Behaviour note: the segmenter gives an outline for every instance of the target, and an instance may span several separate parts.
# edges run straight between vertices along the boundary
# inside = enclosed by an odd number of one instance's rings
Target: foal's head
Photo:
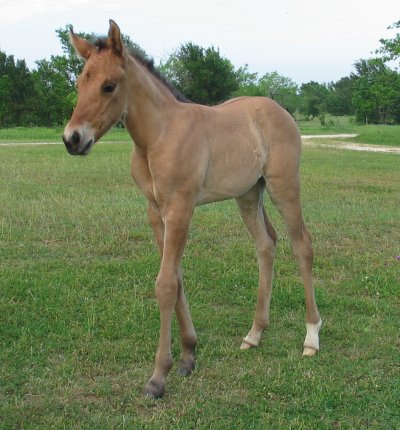
[[[71,30],[71,42],[80,56],[86,61],[82,72],[77,81],[78,101],[71,118],[65,129],[62,137],[68,152],[72,155],[87,155],[95,142],[109,130],[115,123],[119,121],[126,111],[127,87],[125,68],[127,55],[126,50],[121,40],[121,33],[115,22],[111,20],[108,37],[94,45],[88,41],[79,37]]]

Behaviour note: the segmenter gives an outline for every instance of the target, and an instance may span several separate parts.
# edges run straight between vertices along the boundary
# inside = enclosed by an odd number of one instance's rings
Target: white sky
[[[268,72],[275,71],[292,79],[299,84],[313,80],[320,82],[336,81],[352,72],[354,63],[361,58],[370,58],[372,52],[380,46],[379,39],[393,36],[396,32],[386,28],[400,19],[400,0],[382,0],[375,2],[364,0],[306,0],[302,1],[288,0],[275,1],[261,0],[151,0],[143,1],[119,0],[0,0],[0,49],[8,54],[27,61],[29,67],[34,68],[35,61],[62,52],[54,30],[71,23],[75,30],[104,35],[108,30],[108,19],[113,18],[127,35],[157,61],[164,59],[182,43],[191,41],[206,48],[212,45],[219,47],[221,54],[231,60],[236,67],[248,64],[250,72],[258,72],[260,76]]]

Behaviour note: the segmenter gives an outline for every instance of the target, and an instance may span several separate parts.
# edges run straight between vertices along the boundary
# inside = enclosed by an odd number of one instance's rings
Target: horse
[[[197,338],[184,290],[181,262],[194,209],[199,205],[235,198],[242,219],[254,241],[259,269],[258,297],[252,325],[239,348],[245,350],[258,346],[263,331],[269,323],[269,312],[272,287],[273,268],[277,234],[267,216],[263,201],[265,189],[283,218],[290,238],[291,247],[298,264],[305,291],[306,327],[303,356],[314,356],[319,349],[319,333],[322,323],[316,303],[312,272],[313,250],[310,234],[303,220],[300,196],[300,182],[299,169],[301,150],[301,139],[296,123],[290,114],[274,101],[265,97],[240,97],[212,107],[189,102],[175,92],[157,71],[153,63],[137,53],[129,52],[123,43],[120,28],[110,19],[108,36],[93,42],[80,37],[70,27],[70,39],[76,51],[86,61],[77,82],[77,103],[61,137],[69,154],[86,156],[95,144],[116,122],[122,121],[133,140],[134,148],[131,164],[131,173],[134,181],[146,198],[148,215],[159,249],[161,261],[155,284],[155,293],[160,313],[160,332],[153,373],[144,388],[145,395],[155,399],[164,396],[167,376],[173,364],[171,352],[171,322],[175,311],[178,323],[182,349],[178,373],[183,376],[191,374],[195,367],[195,350]]]

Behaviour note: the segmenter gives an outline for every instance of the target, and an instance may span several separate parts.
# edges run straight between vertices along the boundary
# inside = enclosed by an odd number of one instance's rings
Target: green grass
[[[301,132],[301,133],[305,135],[324,134],[336,134],[351,133],[355,133],[356,126],[353,119],[350,117],[343,116],[337,117],[329,115],[326,115],[325,120],[325,125],[321,125],[320,119],[316,117],[317,118],[306,120],[300,118],[296,120]]]
[[[314,237],[317,298],[324,324],[321,334],[321,353],[311,360],[300,357],[305,333],[303,292],[281,220],[268,202],[268,212],[279,234],[270,325],[258,350],[239,352],[240,341],[250,327],[256,300],[257,269],[253,249],[233,201],[205,206],[197,209],[184,259],[187,294],[199,339],[196,372],[185,380],[170,372],[165,399],[155,402],[142,398],[141,391],[151,373],[158,335],[158,311],[154,296],[154,282],[158,267],[158,256],[146,218],[146,205],[129,177],[130,144],[99,144],[88,158],[69,157],[62,146],[30,146],[0,147],[0,268],[1,278],[0,325],[0,429],[382,429],[399,429],[399,330],[400,238],[399,219],[400,183],[399,155],[305,148],[302,163],[304,216]],[[174,322],[173,356],[178,361],[179,342]]]
[[[28,127],[14,127],[16,128],[4,129],[0,129],[0,142],[6,143],[19,142],[62,142],[61,138],[63,130],[63,128]],[[114,127],[100,140],[105,142],[116,141],[130,142],[131,139],[125,129]]]
[[[388,125],[368,125],[364,126],[359,126],[355,129],[359,136],[351,140],[359,143],[386,145],[391,146],[400,146],[400,126]]]

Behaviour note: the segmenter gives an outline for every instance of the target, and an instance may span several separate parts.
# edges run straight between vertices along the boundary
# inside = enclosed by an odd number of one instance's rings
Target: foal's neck
[[[129,82],[129,91],[125,116],[124,123],[136,146],[146,153],[150,146],[157,144],[162,138],[163,133],[166,129],[167,124],[179,105],[179,103],[168,88],[167,88],[140,63],[131,57],[128,61],[127,68],[127,74]]]

